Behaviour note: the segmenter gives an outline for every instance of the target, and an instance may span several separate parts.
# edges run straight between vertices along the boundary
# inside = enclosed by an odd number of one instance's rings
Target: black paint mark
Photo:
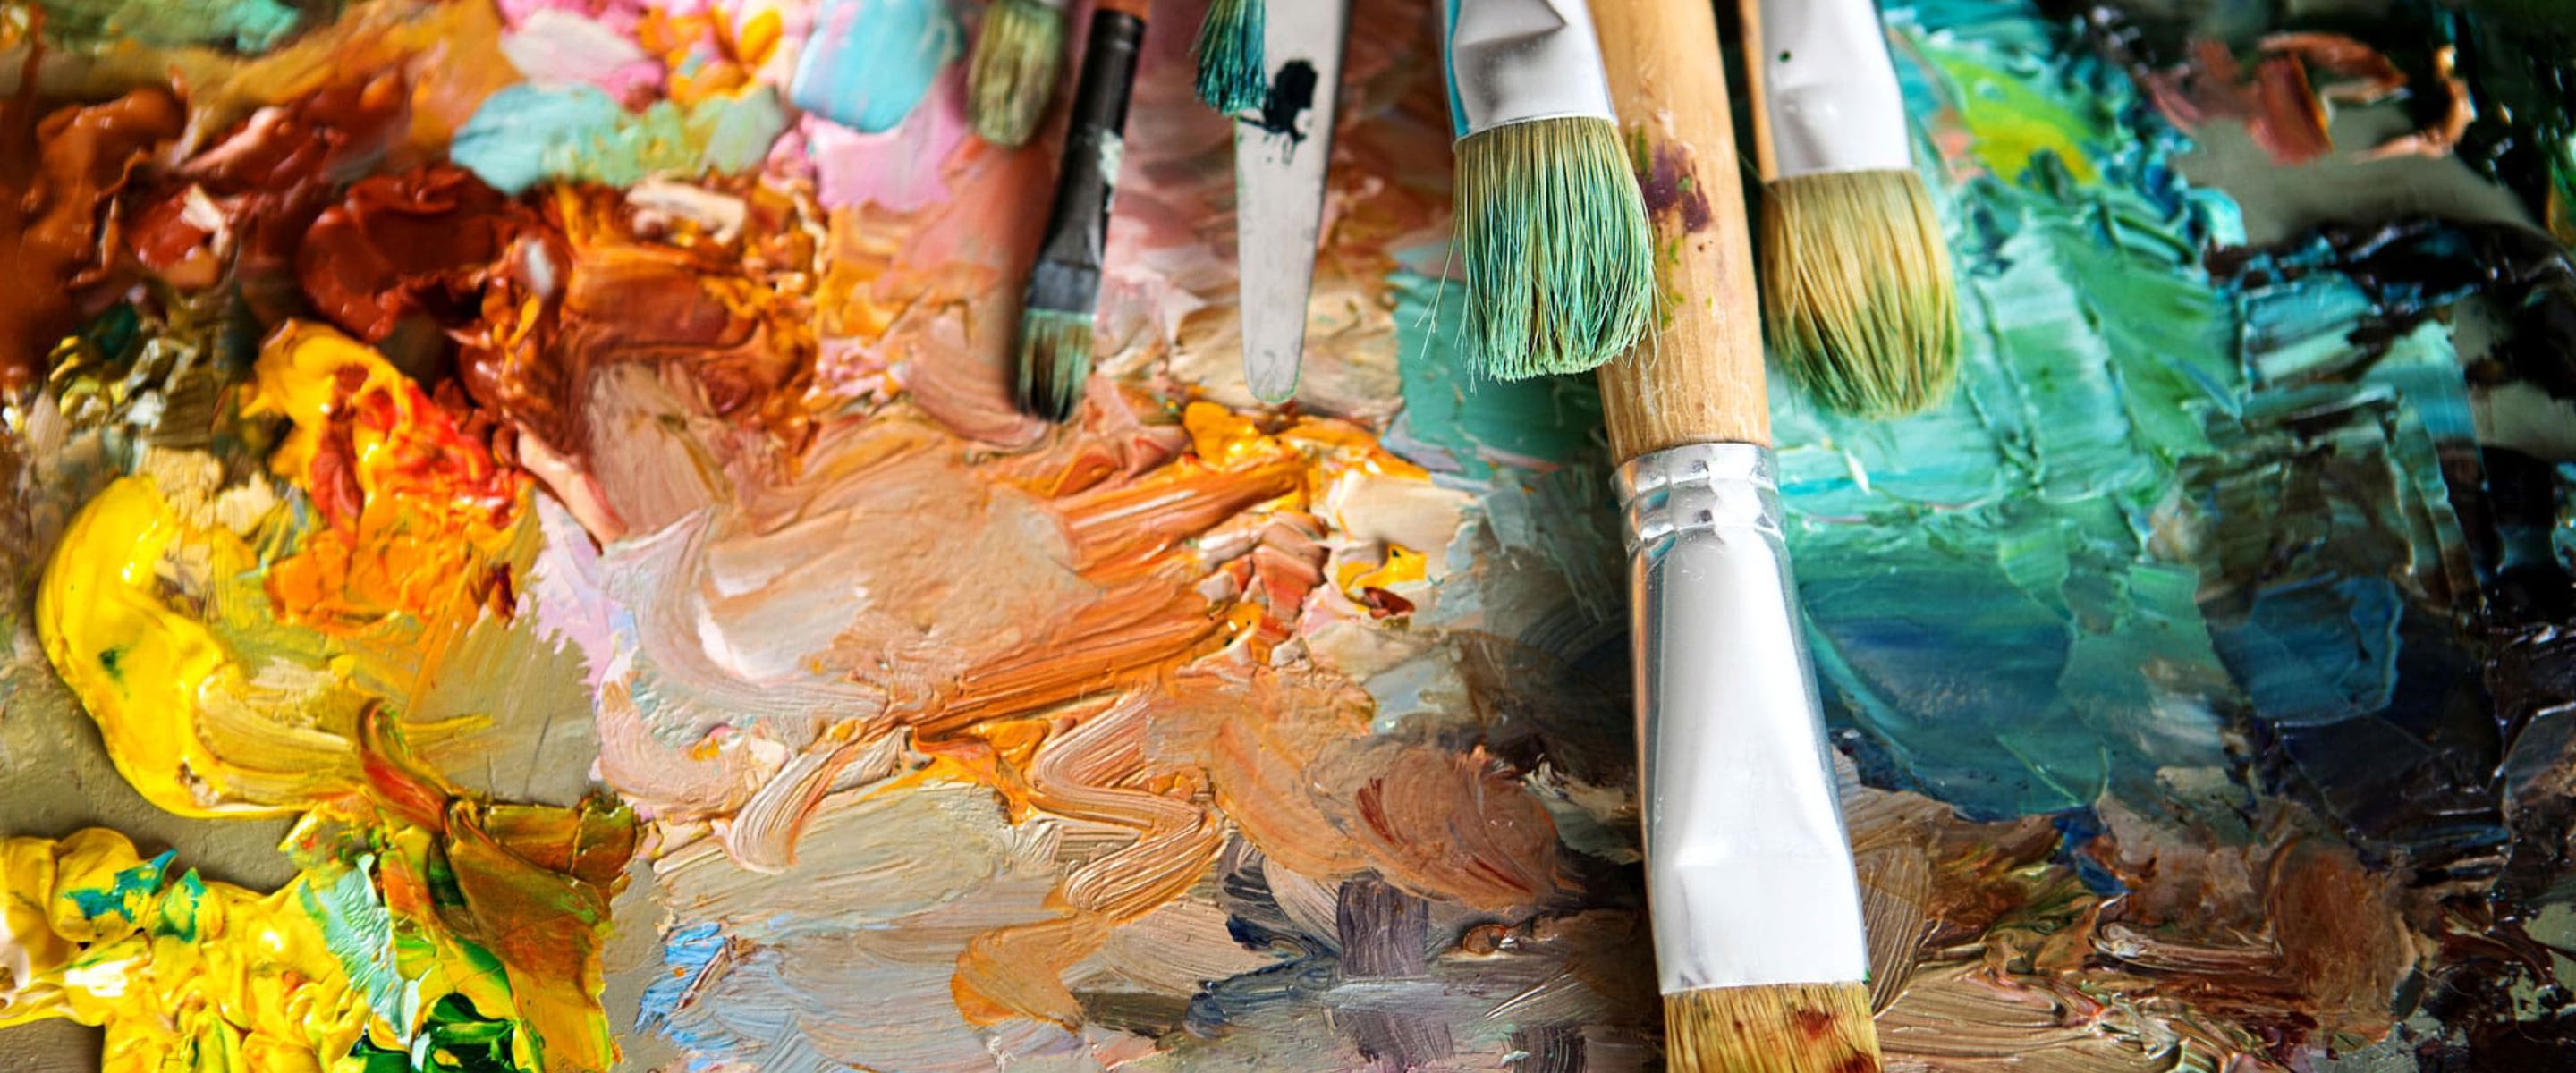
[[[1270,80],[1269,92],[1257,119],[1247,119],[1268,133],[1287,137],[1292,143],[1304,141],[1306,135],[1298,129],[1298,121],[1312,106],[1319,78],[1310,62],[1300,59],[1285,63]]]

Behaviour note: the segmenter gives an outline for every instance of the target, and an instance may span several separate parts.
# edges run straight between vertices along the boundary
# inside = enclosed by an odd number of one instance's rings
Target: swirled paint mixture
[[[888,0],[45,1],[0,7],[0,267],[0,466],[15,494],[0,518],[0,1027],[0,1047],[74,1067],[227,1071],[1645,1069],[1660,1061],[1639,863],[1620,559],[1591,384],[1481,382],[1458,359],[1462,293],[1449,261],[1447,120],[1428,3],[1367,8],[1349,51],[1299,398],[1265,409],[1238,380],[1229,123],[1191,97],[1193,4],[1158,5],[1132,112],[1099,318],[1100,360],[1075,422],[1049,428],[1011,409],[1007,356],[1056,150],[997,150],[966,134],[962,60],[984,5]],[[2548,1070],[2572,1060],[2574,587],[2576,277],[2565,252],[2568,51],[2517,4],[2398,4],[2380,27],[2226,4],[2068,10],[2016,0],[1916,0],[1885,11],[1921,154],[1960,268],[1968,351],[1956,399],[1901,423],[1853,423],[1774,388],[1791,535],[1865,888],[1880,1026],[1895,1070]],[[2382,188],[2471,190],[2456,216]]]

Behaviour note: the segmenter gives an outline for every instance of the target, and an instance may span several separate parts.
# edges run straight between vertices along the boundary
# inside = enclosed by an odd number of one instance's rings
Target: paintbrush
[[[1095,307],[1122,149],[1122,135],[1146,24],[1147,0],[1104,0],[1092,15],[1059,171],[1056,193],[1037,260],[1031,269],[1023,304],[1014,395],[1018,406],[1031,415],[1057,422],[1068,420],[1077,408],[1092,359]]]
[[[1444,19],[1455,131],[1454,211],[1467,282],[1465,330],[1475,359],[1487,374],[1506,380],[1591,370],[1626,349],[1640,337],[1653,315],[1651,246],[1641,193],[1619,140],[1599,48],[1585,0],[1444,0]]]
[[[1279,62],[1267,82],[1276,88],[1276,107],[1236,117],[1235,138],[1240,313],[1246,383],[1253,395],[1266,402],[1284,402],[1297,390],[1333,134],[1343,50],[1350,8],[1349,0],[1303,0],[1285,6],[1266,23],[1265,53]]]
[[[1213,0],[1200,28],[1194,49],[1198,61],[1194,86],[1197,96],[1210,107],[1228,114],[1260,106],[1268,91],[1266,49],[1266,0]],[[1318,0],[1300,0],[1288,7],[1298,9],[1318,6]]]
[[[1676,176],[1677,198],[1652,217],[1667,318],[1655,336],[1603,368],[1599,377],[1624,511],[1629,555],[1649,903],[1660,988],[1664,994],[1669,1068],[1679,1071],[1859,1073],[1878,1069],[1879,1050],[1870,1016],[1860,895],[1837,799],[1781,529],[1749,237],[1718,39],[1710,6],[1699,0],[1621,0],[1596,11],[1614,100],[1642,159]]]
[[[1875,6],[1868,0],[1740,0],[1748,83],[1755,100],[1755,148],[1765,183],[1762,214],[1761,277],[1770,341],[1790,377],[1827,408],[1862,416],[1902,416],[1940,404],[1956,384],[1959,341],[1953,269],[1926,187],[1912,164],[1903,101]]]
[[[968,110],[970,125],[979,137],[998,145],[1015,147],[1026,143],[1034,133],[1053,94],[1066,37],[1066,0],[995,0],[987,8],[971,54],[968,81]]]

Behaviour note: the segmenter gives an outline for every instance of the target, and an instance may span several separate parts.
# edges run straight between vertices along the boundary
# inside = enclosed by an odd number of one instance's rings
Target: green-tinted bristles
[[[1790,376],[1825,407],[1853,416],[1889,417],[1916,413],[1944,402],[1957,380],[1960,340],[1953,272],[1937,217],[1920,177],[1910,169],[1813,174],[1774,181],[1765,187],[1762,220],[1761,278],[1770,344]]]
[[[969,121],[977,136],[1000,146],[1018,146],[1030,141],[1054,92],[1066,33],[1064,10],[1038,0],[996,0],[987,9],[970,61],[968,96]]]
[[[1078,407],[1090,369],[1094,334],[1094,317],[1090,312],[1077,313],[1053,309],[1033,308],[1023,311],[1014,400],[1023,411],[1057,424],[1071,419]]]
[[[1476,358],[1489,375],[1505,380],[1590,371],[1638,342],[1655,314],[1652,234],[1639,187],[1611,120],[1589,117],[1557,117],[1504,125],[1470,135],[1456,145],[1455,208],[1468,285],[1466,327]]]
[[[1198,64],[1195,86],[1198,97],[1210,107],[1227,115],[1263,105],[1268,93],[1265,51],[1265,0],[1214,0],[1199,30],[1195,48]]]

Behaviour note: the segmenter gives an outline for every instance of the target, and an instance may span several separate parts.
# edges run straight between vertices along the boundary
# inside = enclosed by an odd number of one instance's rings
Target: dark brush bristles
[[[968,102],[970,124],[978,136],[994,144],[1015,147],[1026,143],[1034,134],[1054,91],[1065,43],[1066,17],[1063,9],[1035,0],[997,0],[987,8],[970,60]]]
[[[1828,409],[1864,417],[1895,417],[1919,412],[1945,402],[1957,379],[1960,341],[1954,277],[1940,225],[1920,176],[1907,169],[1814,174],[1767,183],[1763,198],[1760,276],[1770,342],[1790,377]]]
[[[1055,423],[1069,420],[1078,408],[1091,365],[1095,322],[1093,307],[1100,278],[1098,267],[1041,262],[1033,269],[1023,307],[1014,400],[1023,411]]]
[[[1119,0],[1102,0],[1092,14],[1081,72],[1077,80],[1053,205],[1024,297],[1014,385],[1015,402],[1024,412],[1056,423],[1071,419],[1078,409],[1092,360],[1094,314],[1117,178],[1118,150],[1146,25],[1138,15],[1118,9]]]
[[[1637,181],[1611,120],[1594,117],[1556,117],[1503,125],[1470,135],[1456,145],[1455,213],[1467,280],[1466,332],[1484,372],[1505,381],[1592,370],[1626,350],[1642,337],[1655,312],[1652,234]]]
[[[1664,995],[1667,1069],[1673,1073],[1879,1073],[1882,1058],[1865,984],[1856,982],[1711,988]]]
[[[1227,115],[1262,105],[1268,93],[1265,51],[1266,0],[1214,0],[1201,24],[1194,48],[1198,63],[1195,84],[1196,95],[1210,107]]]

